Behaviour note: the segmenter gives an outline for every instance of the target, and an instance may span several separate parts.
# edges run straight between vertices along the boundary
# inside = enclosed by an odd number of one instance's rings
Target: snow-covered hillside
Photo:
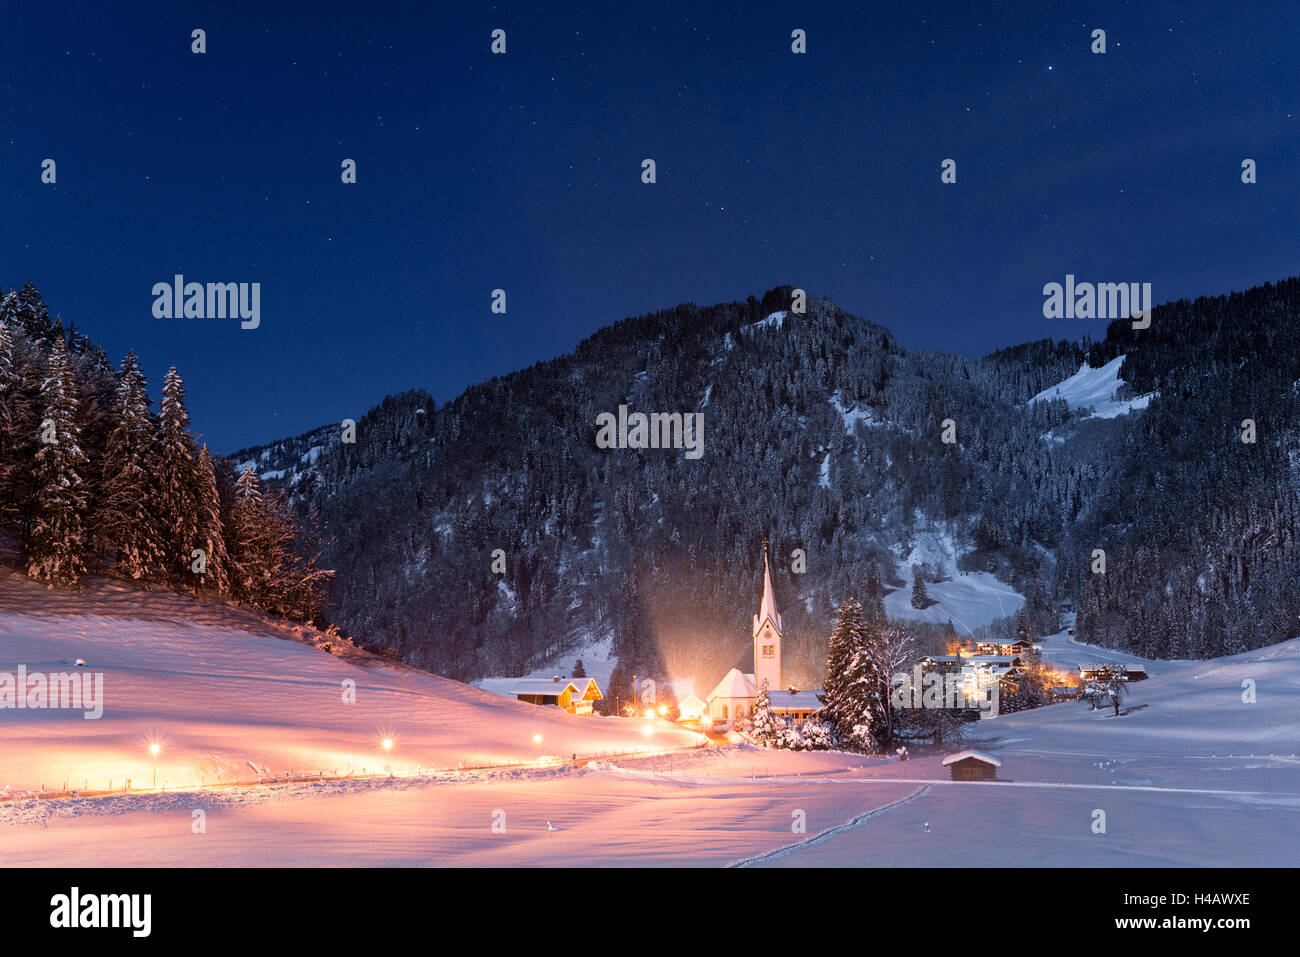
[[[1145,408],[1157,394],[1151,393],[1124,400],[1117,399],[1116,394],[1125,382],[1118,375],[1126,357],[1121,355],[1097,368],[1093,368],[1084,363],[1076,373],[1057,385],[1043,391],[1031,398],[1026,405],[1042,401],[1064,399],[1071,410],[1092,409],[1087,418],[1112,418]]]
[[[334,641],[334,655],[318,648],[329,639],[312,628],[268,621],[243,609],[164,591],[146,592],[95,579],[83,593],[48,590],[10,573],[0,579],[0,671],[103,673],[104,713],[98,720],[87,720],[79,710],[0,709],[0,789],[73,788],[120,788],[128,777],[137,788],[153,781],[149,744],[158,742],[157,777],[173,786],[307,772],[373,773],[385,767],[384,738],[391,738],[393,770],[537,760],[540,754],[568,755],[690,744],[697,736],[671,726],[619,719],[576,716],[507,699],[382,659]],[[355,703],[344,702],[348,681],[355,684]]]

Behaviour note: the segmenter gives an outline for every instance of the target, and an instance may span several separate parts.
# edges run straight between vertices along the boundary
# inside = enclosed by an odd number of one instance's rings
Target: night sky
[[[49,6],[0,14],[3,79],[1,285],[35,281],[50,307],[106,348],[115,362],[135,347],[155,395],[169,364],[184,374],[196,431],[221,452],[360,415],[385,395],[419,386],[445,402],[476,381],[564,353],[601,325],[687,300],[709,305],[791,282],[889,327],[904,345],[976,354],[1030,339],[1104,334],[1105,320],[1044,320],[1042,286],[1073,272],[1081,281],[1151,281],[1155,302],[1228,291],[1296,274],[1300,207],[1300,113],[1295,3],[996,4],[725,4],[641,4],[277,4]],[[179,272],[188,280],[262,283],[261,328],[242,332],[236,319],[154,319],[152,285]],[[940,184],[940,163],[957,159],[957,184]],[[1257,160],[1258,184],[1241,184],[1241,161]],[[339,181],[344,158],[358,161],[357,185]],[[507,291],[508,314],[491,314],[490,292]],[[490,54],[491,32],[507,30],[507,54]],[[190,53],[192,29],[207,30],[207,53]],[[791,53],[792,29],[807,30],[808,53]],[[56,159],[57,184],[41,184],[41,161]],[[1107,53],[1090,53],[1092,29],[1106,29]],[[656,159],[658,183],[641,183],[643,158]]]

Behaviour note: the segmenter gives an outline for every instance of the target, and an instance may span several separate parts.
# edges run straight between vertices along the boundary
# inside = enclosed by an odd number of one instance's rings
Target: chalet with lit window
[[[1084,683],[1101,682],[1109,680],[1112,676],[1116,676],[1125,681],[1134,681],[1145,680],[1148,676],[1144,668],[1138,667],[1129,667],[1113,664],[1094,665],[1086,666],[1081,664],[1077,666],[1081,678]]]
[[[521,679],[515,682],[510,693],[520,701],[537,705],[558,707],[571,713],[581,715],[593,714],[594,702],[604,698],[594,678],[563,678],[556,676],[549,679]]]

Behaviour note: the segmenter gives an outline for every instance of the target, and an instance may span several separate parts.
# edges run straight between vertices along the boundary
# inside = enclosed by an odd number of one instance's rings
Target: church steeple
[[[781,617],[776,607],[774,591],[772,586],[768,556],[768,545],[764,540],[764,570],[763,589],[758,611],[753,620],[754,666],[755,690],[761,689],[765,680],[769,689],[774,691],[782,688],[781,675]]]
[[[771,621],[778,635],[782,632],[781,617],[776,608],[774,593],[771,581],[768,557],[768,543],[764,541],[763,557],[764,565],[764,574],[763,589],[758,612],[753,621],[753,634],[757,636],[765,619]]]

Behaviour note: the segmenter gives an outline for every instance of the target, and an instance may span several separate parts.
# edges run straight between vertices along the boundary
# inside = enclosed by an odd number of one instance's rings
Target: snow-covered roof
[[[510,694],[515,695],[525,694],[532,695],[558,695],[563,694],[566,688],[572,688],[576,693],[581,689],[568,679],[538,678],[521,678],[514,682]],[[583,682],[582,687],[585,690],[587,679],[578,679]]]
[[[737,669],[733,667],[723,678],[708,696],[710,701],[716,698],[752,698],[756,696],[756,690],[752,677],[742,673]]]
[[[770,704],[773,710],[794,710],[819,709],[823,706],[818,696],[824,692],[820,689],[812,690],[799,690],[792,692],[788,690],[769,691],[768,696]]]
[[[1001,767],[1002,763],[999,759],[992,755],[982,751],[968,749],[945,757],[941,763],[945,766],[952,764],[965,759],[972,758],[991,764],[995,767]]]
[[[1013,656],[975,655],[964,660],[973,664],[987,664],[1006,665],[1013,664],[1017,659]]]

